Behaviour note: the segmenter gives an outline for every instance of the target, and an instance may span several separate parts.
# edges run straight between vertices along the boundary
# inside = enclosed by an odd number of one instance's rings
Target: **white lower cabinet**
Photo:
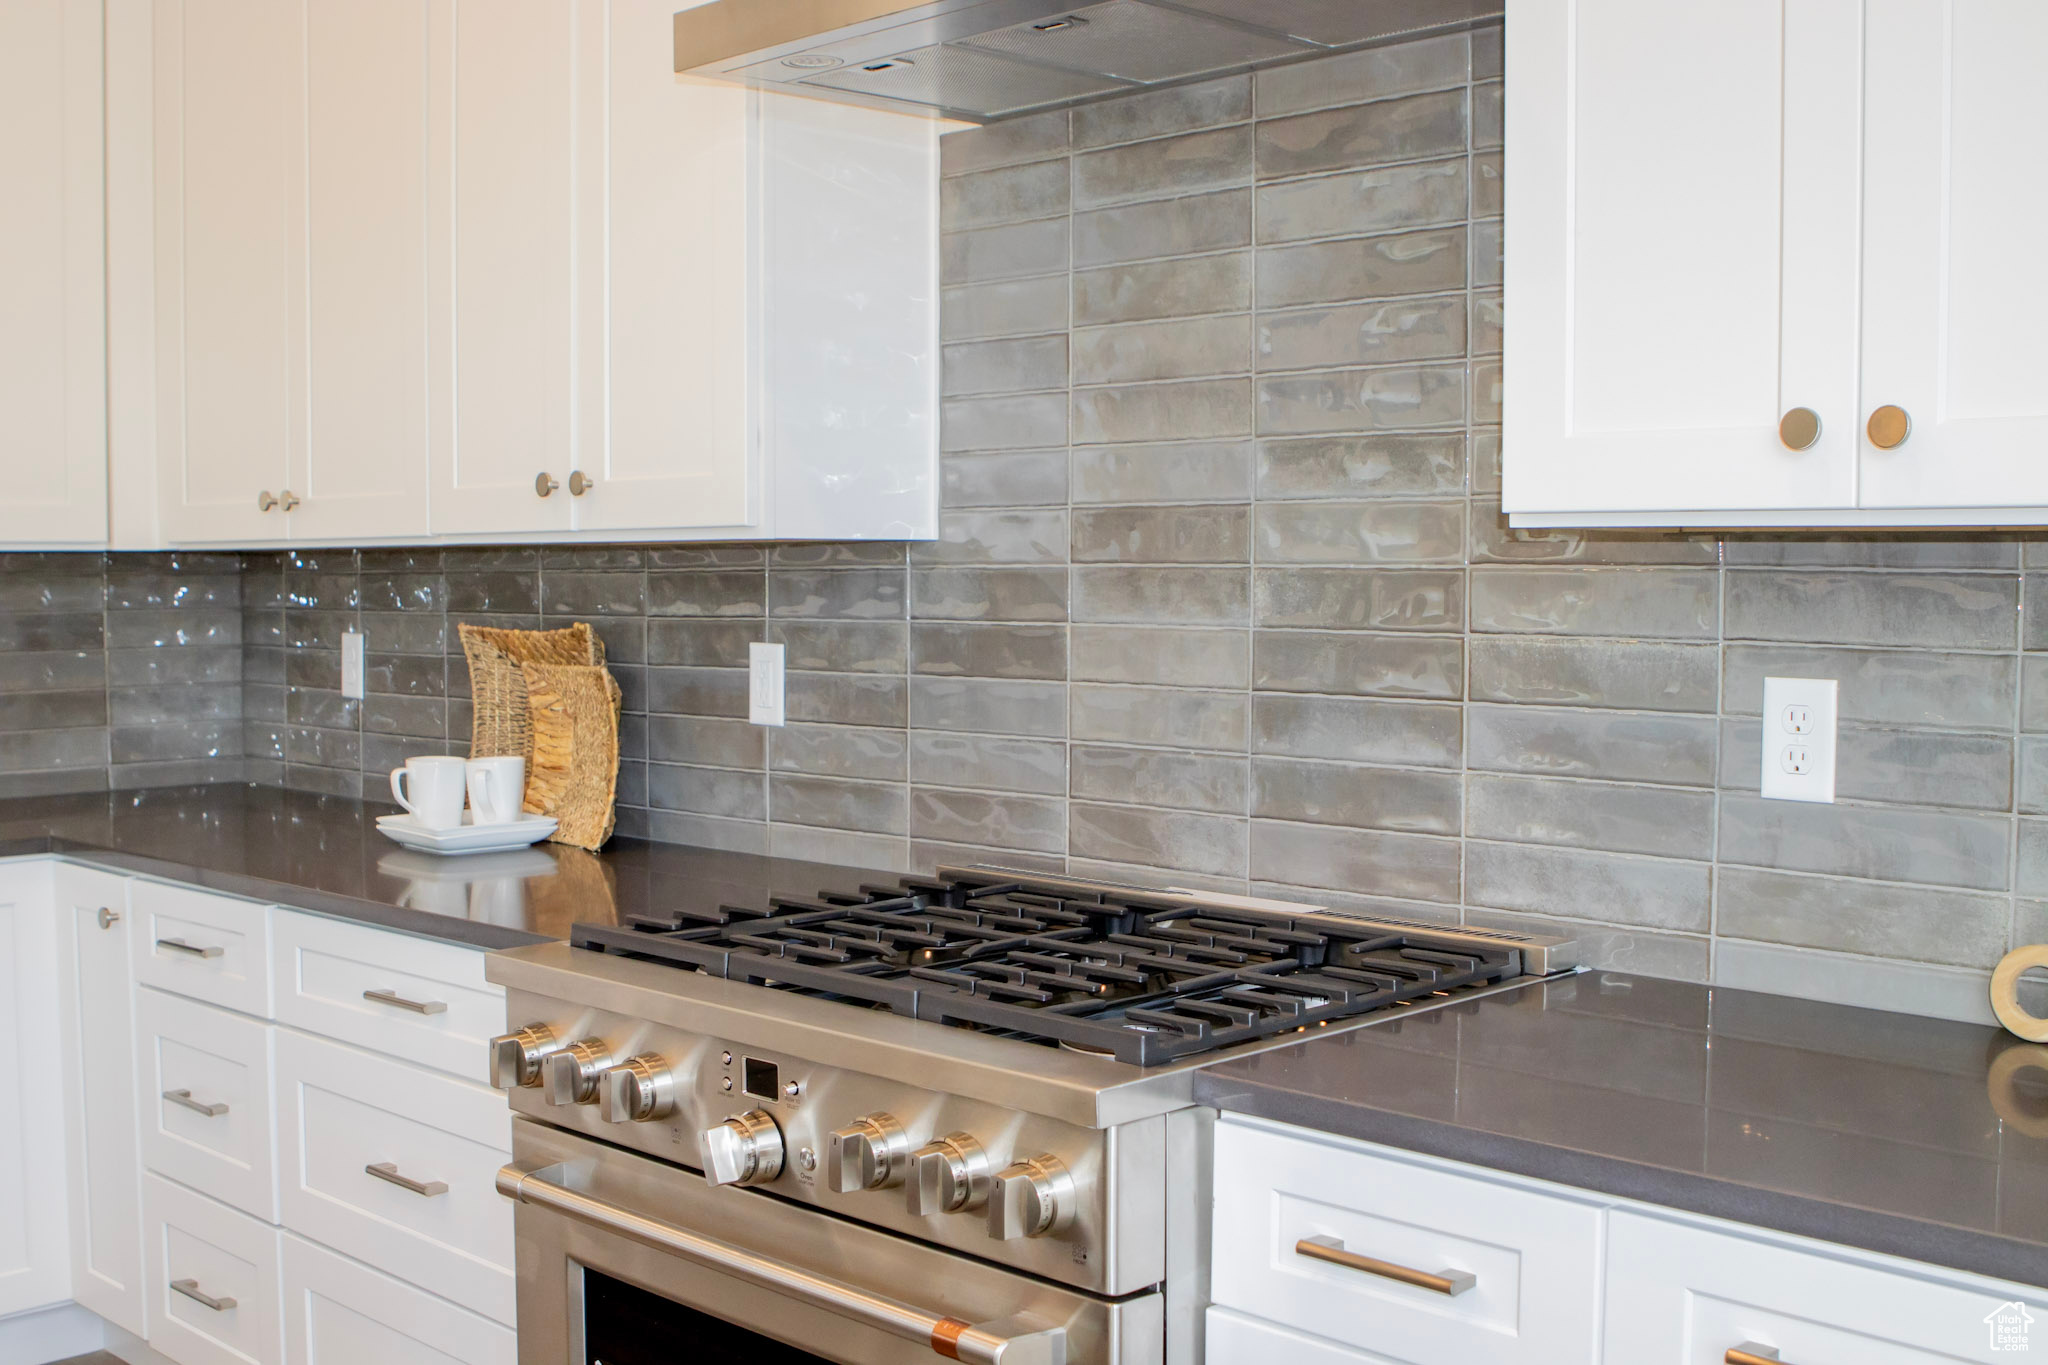
[[[1603,1345],[1607,1362],[1659,1362],[1663,1365],[1723,1365],[1732,1349],[1797,1365],[1924,1365],[2011,1360],[2026,1345],[1994,1345],[2000,1309],[2048,1324],[2048,1292],[1926,1271],[1891,1268],[1806,1247],[1790,1247],[1731,1231],[1722,1232],[1619,1209],[1611,1213]],[[2026,1323],[2019,1322],[2017,1340],[2025,1343]]]
[[[64,1117],[60,1104],[24,1101],[55,1090],[56,1080],[34,1062],[50,1054],[49,1021],[59,1013],[54,922],[51,912],[51,864],[43,860],[0,865],[0,1054],[12,1058],[16,1074],[10,1078],[10,1099],[0,1101],[0,1317],[65,1301],[71,1297],[67,1205],[64,1175],[67,1163]]]
[[[515,1365],[517,1337],[511,1327],[492,1322],[288,1232],[283,1237],[284,1365]]]
[[[278,1229],[152,1173],[144,1177],[144,1226],[151,1326],[149,1345],[182,1365],[274,1365],[282,1358]]]
[[[1286,1362],[1290,1365],[1386,1365],[1388,1358],[1341,1347],[1330,1341],[1308,1335],[1228,1309],[1212,1306],[1205,1314],[1204,1365],[1272,1365],[1276,1362]]]
[[[272,1043],[275,1030],[262,1022],[146,988],[138,993],[138,1038],[140,1055],[143,1159],[147,1167],[271,1222],[276,1220]]]
[[[507,1324],[514,1322],[512,1205],[495,1190],[496,1171],[510,1159],[510,1114],[499,1093],[326,1040],[284,1030],[278,1046],[280,1146],[284,1161],[283,1218],[285,1225]]]

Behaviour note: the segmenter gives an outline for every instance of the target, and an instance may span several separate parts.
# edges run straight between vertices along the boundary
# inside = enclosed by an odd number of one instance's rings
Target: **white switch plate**
[[[785,724],[785,645],[755,642],[750,645],[750,720],[752,724],[780,727]]]
[[[365,694],[365,638],[362,633],[352,630],[344,633],[341,640],[341,691],[344,698],[363,698]]]
[[[1764,678],[1761,795],[1768,799],[1831,803],[1835,800],[1838,683],[1834,679]]]

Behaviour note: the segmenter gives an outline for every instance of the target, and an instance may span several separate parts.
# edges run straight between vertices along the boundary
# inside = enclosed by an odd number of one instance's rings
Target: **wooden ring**
[[[2048,1046],[2007,1046],[1992,1060],[1987,1077],[1987,1093],[1993,1108],[2003,1123],[2025,1136],[2036,1138],[2048,1138],[2048,1115],[2024,1112],[2017,1100],[2014,1081],[2019,1072],[2032,1069],[2048,1072]]]
[[[2029,1042],[2039,1043],[2048,1042],[2048,1019],[2033,1015],[2019,1006],[2017,995],[2019,978],[2023,972],[2036,967],[2048,968],[2048,945],[2031,945],[2014,949],[2001,960],[1993,972],[1990,987],[1990,1003],[1995,1016],[2008,1031]]]

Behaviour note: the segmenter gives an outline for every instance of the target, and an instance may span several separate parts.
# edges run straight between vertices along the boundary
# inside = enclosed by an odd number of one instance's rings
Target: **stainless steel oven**
[[[936,1357],[1008,1365],[1156,1361],[1164,1335],[1164,1295],[1156,1290],[1107,1300],[790,1202],[707,1183],[690,1171],[521,1119],[515,1123],[514,1162],[500,1175],[500,1189],[516,1201],[520,1365],[669,1365],[744,1350],[746,1361],[889,1365]]]

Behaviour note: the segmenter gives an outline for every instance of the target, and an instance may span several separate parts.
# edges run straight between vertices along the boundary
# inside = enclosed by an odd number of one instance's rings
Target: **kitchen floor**
[[[102,1351],[70,1358],[54,1365],[126,1365],[118,1356]]]

